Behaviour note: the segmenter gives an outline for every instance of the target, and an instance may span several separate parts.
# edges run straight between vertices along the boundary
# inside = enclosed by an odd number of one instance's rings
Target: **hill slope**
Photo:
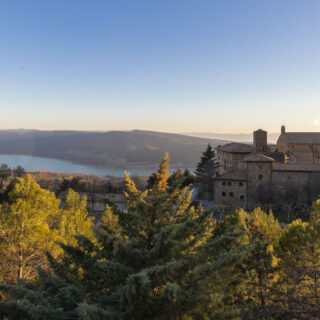
[[[0,133],[0,154],[18,154],[52,158],[67,160],[78,163],[112,167],[127,167],[140,165],[147,166],[152,166],[156,164],[165,152],[169,152],[171,156],[173,166],[190,167],[194,167],[198,161],[201,153],[209,142],[213,147],[226,142],[222,140],[193,137],[177,134],[164,133],[138,130],[130,131],[91,132],[71,131],[48,131],[26,130],[2,130]]]

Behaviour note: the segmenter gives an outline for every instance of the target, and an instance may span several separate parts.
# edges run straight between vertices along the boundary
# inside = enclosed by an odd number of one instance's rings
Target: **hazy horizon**
[[[136,129],[179,133],[188,132],[248,133],[260,127],[271,132],[279,132],[281,124],[285,124],[289,131],[320,131],[320,45],[318,39],[320,28],[320,1],[312,0],[307,2],[283,0],[259,1],[247,0],[241,1],[169,1],[153,2],[142,0],[138,2],[128,1],[95,1],[91,2],[34,0],[26,2],[14,0],[0,2],[0,32],[2,49],[0,53],[0,104],[1,108],[0,129],[20,128],[50,130],[131,130]]]
[[[253,131],[247,132],[199,132],[195,131],[183,132],[178,132],[155,130],[134,129],[130,130],[83,130],[61,129],[57,130],[39,129],[14,128],[8,129],[4,129],[0,128],[0,132],[3,131],[23,131],[27,132],[32,131],[38,131],[61,132],[65,131],[76,132],[99,132],[103,133],[118,132],[135,132],[133,131],[149,132],[174,134],[197,137],[202,138],[206,138],[219,140],[239,142],[248,143],[253,143]],[[275,143],[280,135],[280,132],[268,132],[268,139],[269,143]],[[253,129],[256,130],[257,128]]]

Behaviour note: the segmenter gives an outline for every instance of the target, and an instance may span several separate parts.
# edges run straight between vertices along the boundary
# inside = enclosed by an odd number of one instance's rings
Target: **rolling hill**
[[[185,135],[138,130],[126,131],[93,132],[77,131],[49,131],[27,130],[0,130],[0,154],[13,154],[28,155],[66,160],[78,163],[109,167],[129,168],[135,166],[153,166],[158,163],[165,152],[170,152],[173,167],[194,167],[199,160],[201,153],[209,142],[214,147],[227,141],[216,139],[192,137]]]

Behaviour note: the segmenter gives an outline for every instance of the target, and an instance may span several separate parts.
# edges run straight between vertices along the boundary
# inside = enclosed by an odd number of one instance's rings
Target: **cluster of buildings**
[[[218,207],[233,208],[241,207],[248,209],[252,209],[258,206],[291,204],[293,206],[298,206],[302,204],[309,204],[320,195],[320,133],[306,132],[287,132],[283,125],[276,145],[269,145],[266,131],[259,129],[253,133],[253,145],[241,143],[231,143],[217,147],[217,159],[220,164],[218,174],[214,181],[214,202]]]

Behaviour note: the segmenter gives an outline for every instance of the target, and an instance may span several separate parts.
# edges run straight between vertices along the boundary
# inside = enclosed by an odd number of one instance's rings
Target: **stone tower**
[[[250,209],[270,203],[272,195],[271,194],[272,172],[273,164],[274,160],[273,159],[262,154],[252,154],[245,158],[244,161],[246,163],[247,179],[247,204],[249,209]]]
[[[261,129],[254,131],[253,136],[255,151],[258,153],[263,153],[268,151],[267,133],[268,132]]]

